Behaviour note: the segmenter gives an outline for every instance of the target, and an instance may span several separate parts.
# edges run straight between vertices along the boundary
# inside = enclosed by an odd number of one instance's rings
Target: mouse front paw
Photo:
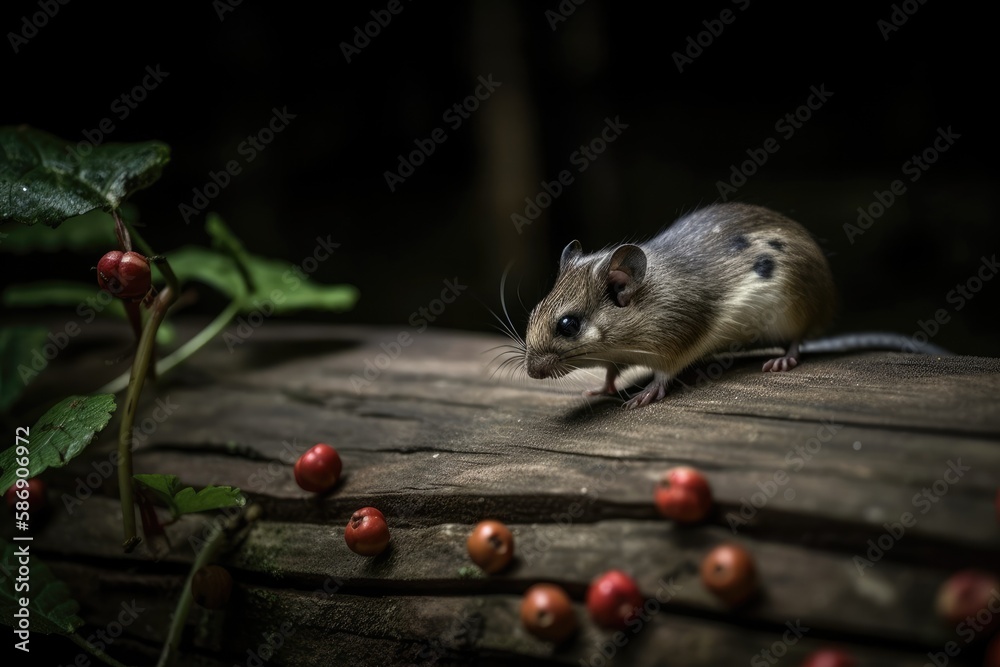
[[[611,396],[616,396],[617,392],[615,388],[615,383],[619,373],[617,367],[609,366],[607,370],[604,386],[594,389],[585,390],[582,394],[586,397],[602,396],[606,395]]]

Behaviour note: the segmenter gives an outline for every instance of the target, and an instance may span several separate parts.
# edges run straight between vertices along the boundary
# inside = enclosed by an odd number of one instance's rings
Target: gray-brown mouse
[[[627,244],[586,255],[577,240],[564,248],[555,287],[530,313],[524,348],[523,367],[531,378],[558,378],[578,368],[605,367],[606,384],[588,395],[615,394],[615,381],[624,368],[635,365],[653,369],[653,381],[624,404],[633,409],[665,398],[668,383],[688,366],[712,353],[778,345],[787,346],[786,354],[766,361],[763,371],[787,371],[799,362],[799,346],[804,338],[816,335],[832,320],[837,299],[830,268],[820,248],[801,224],[762,206],[732,203],[708,206],[683,217],[653,239],[639,245]]]

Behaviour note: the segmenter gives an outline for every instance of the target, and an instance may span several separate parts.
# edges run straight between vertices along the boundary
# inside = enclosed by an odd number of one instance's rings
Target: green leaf
[[[213,247],[232,258],[245,283],[252,280],[250,275],[252,259],[240,240],[236,237],[217,214],[211,213],[206,217],[206,230],[213,242]],[[248,291],[255,291],[255,287],[252,283],[247,285]]]
[[[23,255],[41,252],[48,253],[66,250],[78,252],[90,252],[94,254],[94,265],[102,254],[118,247],[114,220],[110,214],[100,210],[95,210],[66,220],[69,224],[57,233],[45,225],[29,226],[9,222],[0,232],[0,251]],[[125,209],[130,207],[122,206],[122,214],[133,218],[135,213],[126,213]]]
[[[183,487],[176,475],[146,474],[135,474],[133,479],[147,489],[169,508],[174,517],[185,514],[229,507],[241,507],[245,505],[246,499],[238,488],[223,486],[208,486],[197,492],[191,487]]]
[[[169,158],[169,148],[163,143],[152,141],[128,144],[109,143],[94,147],[88,144],[83,147],[64,141],[46,132],[25,126],[2,126],[0,130],[0,222],[15,221],[30,225],[41,223],[56,227],[68,218],[96,209],[111,210],[117,208],[133,192],[148,186],[157,180]]]
[[[70,635],[84,623],[77,613],[81,607],[71,596],[68,586],[56,578],[49,568],[34,554],[30,554],[29,573],[30,595],[15,589],[20,557],[17,553],[18,548],[2,539],[3,554],[0,560],[0,614],[5,625],[15,628],[15,612],[21,609],[20,599],[27,597],[31,633]]]
[[[186,246],[164,254],[171,268],[183,285],[190,280],[206,284],[233,299],[241,299],[246,296],[246,288],[231,257],[200,246]],[[152,267],[155,275],[161,283],[163,279],[154,263]]]
[[[34,477],[50,467],[62,467],[81,452],[107,424],[116,407],[113,393],[89,396],[71,396],[59,402],[40,417],[26,437],[29,454],[28,477]],[[12,446],[0,453],[0,494],[5,493],[16,480],[16,447]]]
[[[259,304],[269,303],[278,315],[307,309],[333,311],[349,310],[359,297],[355,287],[347,285],[324,285],[313,282],[297,268],[288,262],[264,258],[246,253],[246,268],[255,288],[254,293],[248,295],[245,283],[232,257],[216,251],[194,246],[187,246],[166,254],[171,267],[182,282],[195,281],[207,284],[240,303],[242,312],[247,313],[261,308]]]
[[[84,307],[86,312],[92,310],[98,315],[109,315],[122,320],[126,319],[125,308],[119,299],[107,300],[96,285],[92,285],[68,281],[48,281],[7,286],[0,296],[0,304],[13,308],[26,308],[60,306],[76,308]],[[158,345],[170,345],[177,339],[176,328],[168,321],[163,321],[158,328],[156,338]],[[87,323],[87,319],[74,310],[81,317],[78,323],[81,327]],[[1,400],[0,402],[0,411],[4,410]]]
[[[46,341],[47,328],[36,326],[0,327],[0,413],[7,411],[19,398],[29,381],[37,372],[31,365],[33,353],[41,350]],[[20,370],[25,370],[23,376]]]
[[[32,283],[11,285],[4,289],[0,303],[11,308],[26,308],[56,306],[67,306],[76,307],[83,303],[101,298],[100,289],[96,284],[91,285],[72,281],[40,281]],[[117,309],[117,314],[124,317],[124,309],[117,299],[104,297],[103,302],[107,304],[107,308]],[[96,300],[93,309],[97,311]]]

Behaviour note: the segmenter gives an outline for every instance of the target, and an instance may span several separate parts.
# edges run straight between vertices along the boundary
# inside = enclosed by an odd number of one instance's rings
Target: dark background
[[[313,274],[320,282],[356,284],[362,295],[354,311],[335,315],[305,314],[312,320],[400,324],[439,295],[445,278],[471,286],[434,324],[481,331],[492,328],[503,268],[513,260],[508,294],[515,323],[523,329],[527,311],[552,283],[560,249],[575,237],[588,249],[649,236],[682,213],[719,199],[717,183],[771,136],[781,146],[731,199],[767,205],[799,220],[823,243],[842,293],[843,306],[834,331],[891,330],[912,334],[941,307],[952,317],[932,340],[961,353],[1000,356],[994,324],[1000,280],[988,282],[960,311],[945,296],[1000,248],[997,219],[993,37],[988,19],[958,4],[908,2],[913,15],[885,40],[877,23],[894,12],[891,2],[855,6],[714,2],[655,6],[587,0],[553,30],[545,11],[559,11],[557,2],[476,2],[439,6],[402,0],[402,11],[347,63],[341,47],[388,2],[324,4],[322,16],[311,6],[244,1],[219,17],[222,2],[175,6],[167,3],[68,3],[14,55],[7,36],[0,48],[5,90],[0,123],[33,125],[77,142],[109,116],[116,126],[106,141],[162,140],[172,146],[172,160],[159,183],[133,197],[145,234],[158,251],[206,240],[201,213],[187,225],[177,209],[232,159],[245,168],[211,203],[255,253],[299,262],[313,253],[317,236],[330,236],[341,248]],[[5,283],[43,277],[81,278],[97,257],[61,257],[38,272],[38,258],[2,255]],[[563,169],[573,169],[575,180],[533,224],[518,234],[510,218]],[[383,174],[440,126],[449,138],[392,193]],[[908,190],[852,245],[842,229],[897,178]],[[599,134],[608,116],[629,126],[584,173],[576,173],[569,156]],[[901,166],[949,126],[962,137],[915,183]],[[265,126],[277,106],[296,117],[250,165],[238,152],[239,143]],[[457,130],[441,119],[447,109],[475,91],[480,74],[503,83]],[[815,85],[834,94],[790,139],[775,131],[775,122],[804,103]],[[141,82],[149,65],[170,73],[125,120],[117,119],[112,102]],[[681,73],[672,58],[726,9],[736,17]],[[5,34],[22,29],[22,17],[40,11],[36,2],[7,2],[0,25]],[[186,312],[212,315],[222,307],[209,294]]]
[[[144,235],[160,253],[188,243],[207,243],[202,213],[186,225],[178,209],[231,160],[242,160],[238,145],[265,126],[276,106],[296,115],[291,124],[210,203],[254,252],[300,263],[328,234],[341,248],[313,274],[319,282],[355,284],[362,295],[355,309],[345,314],[303,314],[310,319],[400,325],[439,295],[445,278],[470,286],[434,325],[491,331],[503,268],[513,261],[507,294],[515,324],[523,330],[526,312],[550,287],[562,246],[578,237],[588,250],[652,235],[677,216],[720,198],[716,184],[772,136],[781,146],[733,198],[769,206],[799,220],[821,241],[828,255],[844,301],[834,331],[892,330],[911,335],[941,307],[951,318],[932,341],[961,353],[1000,356],[995,324],[1000,280],[989,281],[960,311],[945,296],[998,251],[995,26],[972,3],[905,2],[914,14],[886,40],[876,23],[893,14],[893,3],[742,3],[621,3],[587,0],[553,30],[545,12],[558,10],[558,2],[403,3],[403,10],[348,63],[341,49],[386,1],[311,4],[244,1],[221,16],[213,3],[67,3],[15,54],[8,34],[23,30],[23,17],[39,13],[39,3],[15,1],[0,10],[1,124],[30,124],[77,143],[109,116],[116,128],[104,141],[162,140],[172,146],[172,161],[157,184],[133,197]],[[518,234],[510,217],[570,164],[571,154],[600,133],[606,117],[619,117],[629,128],[531,225]],[[3,284],[53,278],[91,280],[98,255],[16,256],[0,252]],[[449,138],[393,193],[383,173],[440,126]],[[906,179],[907,191],[852,245],[842,229],[896,179]],[[932,143],[942,126],[962,136],[916,183],[908,182],[901,165]],[[448,127],[441,114],[474,92],[479,75],[503,83],[459,129]],[[775,122],[807,101],[811,86],[823,86],[834,94],[790,139],[775,132]],[[672,58],[728,8],[736,18],[680,73]],[[148,65],[170,73],[125,119],[117,118],[113,101],[141,83]],[[209,317],[223,306],[208,290],[186,313]],[[3,322],[37,319],[38,311],[3,311]]]

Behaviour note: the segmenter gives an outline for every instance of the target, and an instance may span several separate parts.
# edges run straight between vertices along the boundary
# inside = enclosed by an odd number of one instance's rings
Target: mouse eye
[[[556,326],[556,331],[558,335],[565,337],[574,337],[579,333],[581,328],[579,319],[574,316],[563,316],[558,322]]]

